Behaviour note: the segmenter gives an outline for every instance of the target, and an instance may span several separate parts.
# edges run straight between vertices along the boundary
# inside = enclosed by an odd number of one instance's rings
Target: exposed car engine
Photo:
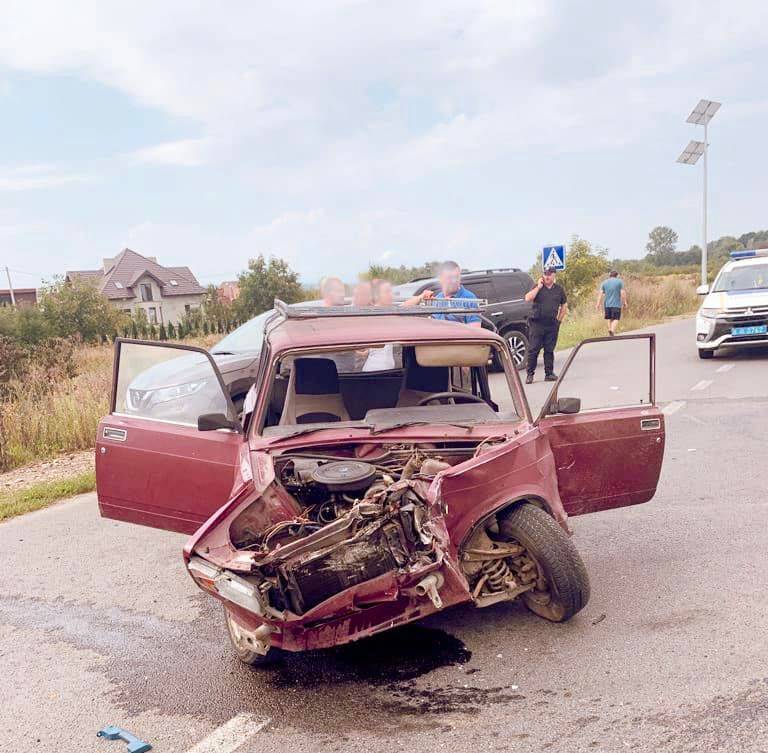
[[[435,541],[440,535],[426,498],[427,489],[435,474],[452,465],[439,457],[429,457],[417,448],[387,453],[372,462],[319,455],[296,455],[276,459],[275,468],[280,485],[299,504],[300,516],[290,520],[281,520],[264,530],[256,531],[247,524],[248,509],[232,525],[231,536],[237,547],[254,551],[254,573],[263,576],[261,591],[275,610],[287,610],[300,615],[348,588],[390,572],[404,573],[439,563],[442,554]]]

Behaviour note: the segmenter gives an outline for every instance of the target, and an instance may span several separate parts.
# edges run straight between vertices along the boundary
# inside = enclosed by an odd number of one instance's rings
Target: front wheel
[[[507,342],[512,358],[513,364],[517,370],[521,370],[526,366],[529,346],[528,339],[522,332],[515,330],[510,330],[503,333],[503,336]]]
[[[239,660],[245,664],[256,667],[265,666],[274,662],[277,657],[278,651],[275,649],[271,649],[265,654],[255,651],[236,621],[233,617],[228,609],[224,606],[225,619],[227,630],[231,645]]]
[[[529,503],[518,505],[499,519],[499,530],[506,540],[515,541],[525,548],[526,554],[510,564],[514,574],[518,568],[527,573],[533,568],[537,570],[536,588],[521,595],[526,606],[537,615],[554,622],[562,622],[571,618],[587,604],[590,596],[590,586],[586,568],[572,541],[552,517],[543,510]]]
[[[698,349],[698,354],[700,359],[710,359],[714,357],[714,350],[706,350]]]

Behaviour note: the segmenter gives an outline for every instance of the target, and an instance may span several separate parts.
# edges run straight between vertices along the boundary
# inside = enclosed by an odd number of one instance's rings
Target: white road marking
[[[701,380],[691,388],[691,391],[700,391],[708,388],[712,384],[713,380]]]
[[[729,371],[735,367],[735,364],[731,363],[730,364],[726,364],[722,365],[716,369],[716,372],[721,373],[723,373]]]
[[[673,401],[668,404],[661,409],[661,412],[665,415],[671,415],[681,409],[686,405],[685,401]]]
[[[216,729],[211,734],[188,750],[187,753],[231,753],[241,746],[246,741],[259,732],[270,723],[271,719],[247,713],[241,713]]]

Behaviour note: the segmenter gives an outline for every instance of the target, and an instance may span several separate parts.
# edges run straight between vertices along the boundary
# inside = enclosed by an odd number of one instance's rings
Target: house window
[[[190,304],[185,304],[184,308],[186,313],[189,314],[191,310],[191,308]]]
[[[154,307],[150,307],[148,310],[148,319],[151,324],[157,324],[157,309]]]
[[[147,283],[145,283],[140,285],[141,300],[145,302],[153,300],[152,285]]]

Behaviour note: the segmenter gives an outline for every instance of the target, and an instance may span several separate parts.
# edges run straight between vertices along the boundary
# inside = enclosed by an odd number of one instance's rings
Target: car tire
[[[229,610],[224,606],[225,621],[230,643],[238,659],[245,664],[256,667],[266,666],[274,663],[278,656],[279,650],[272,648],[265,654],[259,653],[249,648],[239,634],[237,623],[233,619]]]
[[[522,545],[536,565],[546,584],[546,590],[534,590],[522,594],[522,598],[529,609],[537,615],[554,622],[563,622],[571,618],[587,605],[590,595],[590,585],[586,568],[572,541],[561,527],[547,512],[529,503],[521,503],[499,519],[499,531],[506,540],[512,539]]]
[[[698,354],[700,359],[709,359],[713,358],[715,354],[715,350],[708,350],[698,349]]]
[[[527,336],[522,332],[518,330],[507,330],[501,334],[507,342],[513,361],[514,366],[517,370],[521,370],[526,367],[529,344]]]

